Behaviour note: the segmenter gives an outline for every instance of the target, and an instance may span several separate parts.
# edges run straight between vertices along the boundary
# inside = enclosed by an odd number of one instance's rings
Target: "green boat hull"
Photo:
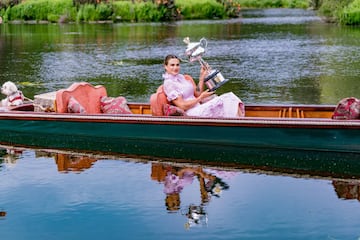
[[[360,176],[360,129],[333,127],[283,127],[275,125],[259,126],[237,126],[233,124],[205,124],[196,122],[191,124],[179,122],[174,123],[144,120],[108,121],[87,121],[83,119],[67,120],[57,120],[44,118],[40,120],[16,118],[18,119],[0,119],[0,142],[4,144],[84,151],[93,151],[152,157],[182,161],[205,163],[223,166],[236,166],[267,169],[285,169],[289,171],[310,171],[320,175],[331,175],[353,177]]]

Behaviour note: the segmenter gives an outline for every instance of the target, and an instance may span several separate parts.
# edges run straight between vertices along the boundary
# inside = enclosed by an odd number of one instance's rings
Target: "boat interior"
[[[334,106],[330,106],[316,105],[312,106],[304,105],[246,105],[245,108],[246,110],[245,117],[278,118],[331,118],[334,110]],[[133,114],[151,114],[151,108],[150,104],[132,103],[128,103],[129,106]]]
[[[72,84],[69,88],[43,94],[35,95],[33,101],[24,103],[23,105],[11,107],[11,111],[24,111],[47,112],[53,112],[64,113],[69,112],[69,99],[72,98],[76,100],[80,107],[84,108],[85,112],[89,114],[96,114],[103,113],[102,108],[101,96],[107,96],[106,89],[102,86],[92,86],[90,83],[82,82]],[[332,105],[267,105],[245,104],[245,117],[274,118],[331,118],[336,106]],[[143,103],[127,102],[124,97],[121,97],[122,103],[114,101],[120,99],[117,96],[110,107],[122,108],[126,108],[126,111],[121,111],[118,113],[128,112],[133,114],[150,115],[159,115],[154,113],[153,109],[158,106],[154,106],[154,102]],[[158,101],[155,104],[165,104]]]

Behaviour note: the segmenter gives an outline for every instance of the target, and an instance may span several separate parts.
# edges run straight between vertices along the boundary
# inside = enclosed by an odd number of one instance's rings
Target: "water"
[[[71,154],[52,150],[16,149],[6,146],[0,152],[0,229],[1,239],[234,239],[360,239],[360,180],[313,176],[306,173],[265,172],[258,169],[229,168],[224,169],[219,166],[195,165],[166,162],[150,158],[131,158],[124,156],[102,156],[90,154]],[[360,48],[358,28],[328,25],[308,10],[247,10],[240,19],[213,21],[188,21],[169,24],[138,24],[0,25],[0,82],[14,81],[28,97],[66,87],[77,80],[106,85],[109,96],[123,95],[130,101],[146,101],[161,83],[163,57],[169,53],[175,53],[182,57],[185,47],[182,41],[187,35],[194,41],[206,36],[209,48],[204,58],[212,66],[221,69],[224,76],[230,79],[218,92],[234,91],[246,103],[295,103],[334,104],[343,97],[356,96],[359,91]],[[183,63],[182,71],[197,76],[199,69],[198,63]],[[170,185],[164,183],[168,173],[174,178]]]
[[[154,161],[150,159],[135,159],[109,155],[73,154],[51,150],[15,149],[7,152],[3,149],[0,168],[0,211],[6,212],[6,216],[0,218],[0,231],[3,239],[170,239],[220,239],[358,239],[360,235],[359,225],[360,219],[360,180],[320,178],[296,174],[291,175],[271,172],[251,171],[244,169],[226,169],[204,166]],[[173,181],[165,183],[167,174],[172,174]],[[193,215],[189,215],[189,208],[193,211]]]
[[[358,95],[360,86],[357,82],[360,74],[360,44],[357,40],[360,36],[360,28],[326,24],[312,11],[275,9],[276,10],[244,11],[242,18],[217,21],[188,21],[172,23],[100,24],[0,25],[0,83],[9,80],[16,82],[27,96],[31,98],[36,94],[67,87],[77,81],[87,81],[92,83],[105,85],[111,96],[123,95],[130,101],[146,102],[162,81],[163,59],[166,54],[175,53],[186,60],[184,53],[186,46],[182,39],[189,36],[191,41],[198,41],[204,36],[208,41],[208,48],[204,58],[212,67],[220,70],[230,81],[217,91],[220,94],[231,90],[246,103],[273,103],[336,104],[341,98]],[[183,62],[182,71],[197,77],[199,73],[199,64]]]

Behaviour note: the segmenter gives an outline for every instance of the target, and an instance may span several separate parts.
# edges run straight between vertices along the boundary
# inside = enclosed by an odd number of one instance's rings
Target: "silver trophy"
[[[210,66],[210,65],[203,60],[202,55],[205,54],[207,46],[207,41],[205,38],[201,38],[199,42],[190,42],[190,41],[189,37],[186,37],[183,41],[187,44],[187,48],[185,52],[186,56],[189,58],[190,62],[199,61],[200,64],[206,69],[207,73],[207,75],[204,80],[207,87],[210,91],[214,91],[220,87],[229,80],[225,79],[219,70],[213,69]]]

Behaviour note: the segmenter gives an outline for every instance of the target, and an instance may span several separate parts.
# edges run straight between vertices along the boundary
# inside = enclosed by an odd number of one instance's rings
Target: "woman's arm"
[[[182,96],[180,95],[175,99],[172,102],[173,104],[182,109],[186,111],[187,110],[193,107],[204,99],[212,95],[215,92],[210,92],[208,89],[202,92],[201,92],[199,96],[193,99],[189,100],[184,100]]]
[[[195,97],[199,97],[200,95],[204,90],[204,81],[205,77],[207,74],[207,69],[203,66],[201,66],[199,80],[199,82],[194,91],[194,93]]]

